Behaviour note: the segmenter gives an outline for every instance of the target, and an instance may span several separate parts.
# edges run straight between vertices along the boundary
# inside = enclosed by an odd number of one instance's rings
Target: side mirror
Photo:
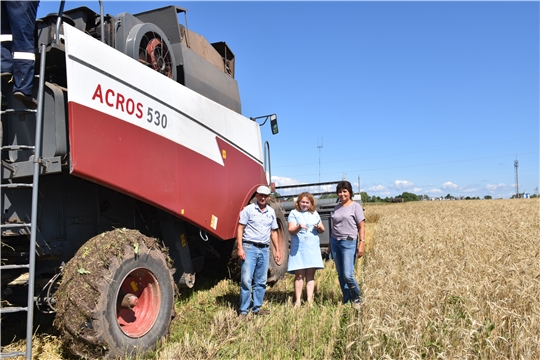
[[[273,135],[277,134],[279,131],[278,127],[277,116],[274,114],[272,114],[270,120],[271,130]]]

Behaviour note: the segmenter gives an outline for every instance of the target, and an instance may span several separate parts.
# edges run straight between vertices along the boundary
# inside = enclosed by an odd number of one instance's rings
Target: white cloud
[[[414,183],[411,182],[406,180],[395,180],[393,184],[391,186],[392,188],[401,189],[405,189],[410,188],[414,186]]]
[[[413,193],[420,193],[422,190],[422,188],[416,187],[415,186],[412,190]]]
[[[494,192],[500,190],[504,190],[508,188],[506,184],[502,183],[498,183],[500,184],[487,184],[485,187],[485,189],[491,192]]]
[[[374,191],[378,192],[385,191],[386,189],[386,187],[382,185],[375,185],[377,186],[372,186],[369,188],[367,189],[370,191]]]
[[[425,192],[428,194],[437,195],[443,194],[443,191],[439,189],[432,189]]]
[[[272,176],[272,181],[276,184],[274,185],[279,186],[296,185],[301,183],[298,180],[286,177],[274,176]]]
[[[336,188],[336,185],[325,185],[316,187],[317,188],[317,192],[335,192]],[[353,190],[354,192],[354,187]]]
[[[442,186],[443,189],[457,189],[458,187],[458,185],[454,184],[451,182],[445,182]]]

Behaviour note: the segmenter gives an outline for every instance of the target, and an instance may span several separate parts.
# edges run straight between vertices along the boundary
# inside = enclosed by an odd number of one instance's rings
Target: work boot
[[[1,72],[0,76],[2,80],[7,81],[5,82],[10,82],[12,79],[12,73],[7,71],[5,72]]]
[[[36,99],[35,99],[31,96],[26,95],[19,91],[18,91],[13,94],[15,98],[21,102],[25,106],[30,109],[36,109],[38,105]]]

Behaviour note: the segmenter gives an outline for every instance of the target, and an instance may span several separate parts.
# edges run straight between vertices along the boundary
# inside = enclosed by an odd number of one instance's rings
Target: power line
[[[481,160],[492,159],[504,157],[515,156],[513,155],[501,155],[497,156],[486,157],[466,159],[443,161],[439,162],[406,165],[399,166],[381,167],[365,169],[345,170],[338,171],[334,172],[322,173],[326,175],[349,173],[358,173],[370,171],[374,171],[405,168],[438,165],[445,164],[465,162]],[[292,166],[298,167],[307,164],[297,164]],[[317,174],[303,174],[303,176],[312,176]],[[538,152],[530,152],[528,153],[520,153],[523,154],[535,154]],[[273,168],[282,168],[288,166],[277,166]]]
[[[319,139],[317,139],[317,147],[319,151],[319,183],[320,181],[320,173],[321,157],[321,150],[323,147],[323,139],[321,136],[321,141],[319,145]]]
[[[479,160],[500,158],[514,156],[517,154],[504,154],[500,155],[488,157],[467,159],[451,160],[443,162],[430,163],[426,164],[414,165],[408,165],[397,167],[399,168],[403,167],[416,166],[431,165],[448,163],[455,162],[461,162]],[[341,162],[350,163],[355,162],[361,160],[368,160],[373,159],[395,157],[409,155],[415,153],[401,153],[397,155],[389,155],[370,157],[351,159],[331,161],[325,162],[335,165]],[[274,168],[285,168],[289,167],[310,166],[315,163],[297,163],[295,164],[284,165],[278,166],[274,166]],[[538,154],[538,151],[528,152],[519,153],[516,155],[521,155]],[[384,169],[386,168],[377,168],[376,170]],[[390,169],[394,167],[392,167],[386,169]]]

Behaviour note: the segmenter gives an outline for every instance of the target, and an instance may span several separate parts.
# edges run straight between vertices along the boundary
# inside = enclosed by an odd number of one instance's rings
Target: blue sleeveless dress
[[[288,219],[289,222],[306,225],[309,229],[303,229],[296,234],[292,236],[291,241],[289,258],[287,271],[291,274],[296,270],[312,268],[319,269],[323,269],[324,267],[320,246],[319,238],[317,230],[312,227],[322,220],[317,212],[311,213],[309,211],[301,212],[295,209],[290,212]]]

